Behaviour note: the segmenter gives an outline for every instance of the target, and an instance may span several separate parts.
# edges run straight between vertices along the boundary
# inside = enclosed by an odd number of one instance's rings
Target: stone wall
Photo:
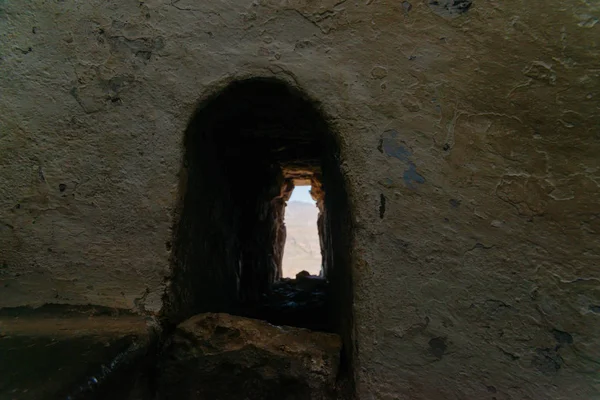
[[[598,108],[600,93],[598,3],[591,1],[564,2],[556,0],[366,1],[197,1],[185,0],[113,1],[2,1],[0,8],[0,307],[38,306],[51,303],[95,304],[157,315],[172,274],[173,226],[177,226],[184,133],[199,102],[237,79],[260,76],[281,79],[318,101],[339,139],[341,174],[345,181],[354,229],[347,255],[352,263],[357,391],[361,399],[577,399],[598,397],[597,371],[600,358],[599,219],[600,214]]]

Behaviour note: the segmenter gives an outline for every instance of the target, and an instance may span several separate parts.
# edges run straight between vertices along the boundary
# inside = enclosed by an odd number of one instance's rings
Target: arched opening
[[[185,134],[185,154],[181,180],[181,205],[174,232],[173,251],[173,275],[166,295],[165,318],[173,324],[195,314],[205,312],[223,312],[266,319],[271,322],[337,332],[344,342],[346,367],[350,368],[352,356],[352,279],[350,267],[350,224],[348,200],[338,162],[339,151],[336,139],[318,106],[299,91],[280,81],[268,78],[255,78],[232,83],[223,90],[202,102],[193,116]],[[310,184],[319,209],[318,227],[323,259],[323,277],[327,284],[325,301],[319,312],[278,314],[272,310],[264,311],[264,298],[269,296],[282,275],[281,266],[286,233],[283,221],[286,201],[297,183]]]

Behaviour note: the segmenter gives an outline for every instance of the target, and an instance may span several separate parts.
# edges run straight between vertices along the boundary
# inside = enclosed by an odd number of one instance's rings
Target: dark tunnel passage
[[[340,171],[337,140],[315,102],[309,99],[299,91],[278,80],[267,78],[255,78],[232,83],[200,104],[190,122],[184,138],[185,153],[180,186],[181,205],[175,226],[172,256],[173,274],[166,296],[165,319],[174,324],[201,312],[221,312],[264,319],[276,324],[297,326],[335,332],[341,335],[344,346],[343,362],[346,370],[352,366],[352,307],[353,297],[350,255],[351,228],[348,200],[342,175]],[[282,316],[274,312],[264,312],[263,304],[281,277],[281,264],[286,234],[283,221],[286,203],[296,183],[311,183],[319,211],[318,226],[323,260],[324,302],[322,309]]]

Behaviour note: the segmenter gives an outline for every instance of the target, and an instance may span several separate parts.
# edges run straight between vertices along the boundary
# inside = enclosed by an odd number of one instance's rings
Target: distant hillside
[[[296,273],[305,270],[314,275],[318,275],[321,268],[321,256],[317,225],[316,224],[318,213],[316,205],[305,202],[290,201],[287,205],[285,213],[285,221],[287,232],[283,261],[283,277],[295,277]]]

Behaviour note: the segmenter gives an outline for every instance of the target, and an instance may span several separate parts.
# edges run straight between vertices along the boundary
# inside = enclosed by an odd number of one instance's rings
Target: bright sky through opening
[[[322,262],[320,244],[317,225],[318,209],[315,202],[310,195],[311,186],[296,186],[287,204],[284,221],[286,226],[287,235],[282,263],[282,274],[284,278],[295,278],[296,274],[301,271],[306,270],[312,275],[319,275]]]

